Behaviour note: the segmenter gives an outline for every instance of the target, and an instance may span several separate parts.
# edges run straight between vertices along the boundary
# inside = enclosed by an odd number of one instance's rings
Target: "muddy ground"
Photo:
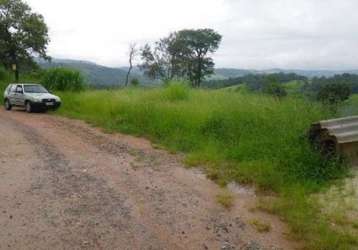
[[[296,247],[287,237],[287,227],[275,217],[253,210],[257,199],[254,192],[249,188],[239,187],[233,188],[235,200],[233,209],[228,210],[218,204],[216,196],[223,191],[197,169],[186,169],[180,156],[156,149],[146,140],[118,134],[106,134],[79,121],[62,118],[46,114],[28,114],[20,110],[8,112],[0,109],[0,249],[173,249],[292,249]],[[268,232],[259,233],[251,221],[259,221],[271,227]]]

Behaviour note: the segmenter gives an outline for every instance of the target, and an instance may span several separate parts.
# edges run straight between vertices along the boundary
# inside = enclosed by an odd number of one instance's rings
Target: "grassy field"
[[[291,226],[292,236],[305,242],[308,249],[351,249],[358,244],[355,231],[341,229],[336,230],[330,226],[330,220],[320,212],[320,208],[311,195],[324,189],[347,172],[343,166],[335,162],[322,160],[318,154],[312,151],[306,138],[307,130],[312,122],[331,117],[319,104],[306,101],[301,98],[286,98],[280,101],[267,96],[231,91],[193,90],[179,84],[175,84],[169,87],[146,90],[133,88],[114,91],[90,91],[79,93],[60,93],[64,106],[57,113],[70,117],[82,119],[94,125],[103,127],[109,131],[119,131],[145,137],[156,143],[164,146],[171,151],[186,153],[188,166],[205,165],[208,176],[222,185],[234,181],[254,184],[261,192],[274,191],[278,198],[260,204],[261,208],[278,214]]]
[[[170,87],[152,89],[132,88],[117,90],[86,91],[79,93],[59,93],[63,101],[63,106],[56,114],[84,120],[113,132],[118,131],[148,138],[153,142],[161,145],[173,152],[185,152],[187,166],[204,165],[208,177],[223,185],[232,181],[253,184],[263,193],[268,192],[277,194],[275,199],[262,200],[258,207],[278,215],[290,225],[293,238],[305,241],[307,249],[353,249],[358,246],[357,230],[352,230],[345,227],[336,228],[332,226],[334,214],[322,213],[322,209],[316,198],[316,194],[328,190],[331,184],[348,174],[344,166],[336,162],[322,160],[318,154],[313,152],[306,138],[308,128],[312,122],[333,116],[320,104],[307,101],[301,98],[290,97],[278,100],[268,96],[250,93],[244,89],[204,90],[193,90],[179,84],[174,84]],[[358,114],[358,96],[354,96],[341,110],[341,115]],[[0,83],[1,93],[6,83]]]

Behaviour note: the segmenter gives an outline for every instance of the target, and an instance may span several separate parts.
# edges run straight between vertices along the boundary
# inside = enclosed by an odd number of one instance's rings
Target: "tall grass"
[[[45,71],[44,72],[41,81],[41,82],[46,88],[50,90],[69,91],[80,91],[84,89],[85,87],[84,79],[80,71],[68,68],[52,68]]]
[[[307,130],[312,122],[328,117],[325,111],[318,105],[296,99],[287,99],[280,101],[266,96],[203,90],[191,90],[176,86],[155,90],[128,89],[114,92],[102,91],[87,92],[82,94],[73,94],[63,93],[64,107],[60,112],[84,119],[112,130],[117,130],[147,137],[166,146],[171,149],[188,153],[188,162],[193,164],[204,162],[214,165],[224,162],[229,163],[230,173],[229,179],[236,178],[256,183],[261,187],[275,190],[279,192],[282,186],[294,182],[301,182],[313,188],[318,184],[331,178],[336,175],[336,165],[322,161],[318,154],[312,151],[306,139]]]
[[[164,88],[146,90],[137,88],[114,91],[91,91],[80,93],[60,93],[64,105],[59,114],[82,119],[112,131],[118,131],[146,137],[155,142],[160,143],[171,150],[185,152],[187,156],[187,163],[194,165],[205,163],[209,176],[223,184],[233,181],[252,183],[262,190],[275,191],[280,197],[277,202],[270,205],[270,210],[280,214],[291,226],[293,231],[298,238],[307,241],[307,247],[313,249],[350,249],[358,241],[347,232],[339,232],[332,230],[325,219],[321,215],[310,195],[345,172],[342,166],[335,162],[324,161],[317,153],[313,152],[306,138],[307,130],[312,122],[328,118],[329,114],[320,105],[296,98],[275,99],[267,96],[236,92],[201,90],[191,90],[183,85],[177,84]]]

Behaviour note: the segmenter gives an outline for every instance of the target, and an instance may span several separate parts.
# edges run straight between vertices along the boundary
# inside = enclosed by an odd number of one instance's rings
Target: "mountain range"
[[[122,85],[125,81],[128,67],[121,67],[117,68],[104,66],[91,62],[87,61],[64,59],[52,59],[51,62],[40,60],[38,60],[39,66],[45,69],[57,67],[65,67],[77,69],[82,73],[89,84],[97,86],[115,86]],[[311,78],[314,77],[319,77],[323,76],[328,77],[338,74],[347,73],[358,74],[358,70],[310,70],[288,69],[279,69],[257,70],[246,69],[228,68],[215,68],[215,74],[209,77],[210,80],[218,80],[239,77],[249,74],[266,74],[283,72],[284,73],[294,73]],[[135,78],[139,80],[141,84],[156,84],[159,82],[148,78],[143,73],[138,67],[134,67],[130,79],[134,79]]]
[[[42,60],[37,60],[40,67],[45,69],[52,68],[61,67],[72,68],[78,70],[82,73],[86,80],[90,85],[101,86],[115,86],[124,84],[126,76],[128,69],[127,67],[118,68],[102,66],[88,61],[75,60],[65,59],[53,59],[49,62]],[[152,83],[153,81],[144,76],[144,75],[138,68],[134,68],[131,74],[130,80],[134,78],[138,79],[141,83],[146,84]]]

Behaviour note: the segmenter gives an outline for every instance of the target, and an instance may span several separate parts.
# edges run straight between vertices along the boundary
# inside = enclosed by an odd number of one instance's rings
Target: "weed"
[[[255,219],[248,222],[253,226],[254,226],[256,230],[260,233],[266,233],[270,231],[271,229],[271,225],[264,222],[257,220],[259,219]]]
[[[233,207],[234,203],[234,197],[228,190],[224,190],[224,191],[216,196],[217,202],[223,206],[223,207],[227,209],[231,209]]]

